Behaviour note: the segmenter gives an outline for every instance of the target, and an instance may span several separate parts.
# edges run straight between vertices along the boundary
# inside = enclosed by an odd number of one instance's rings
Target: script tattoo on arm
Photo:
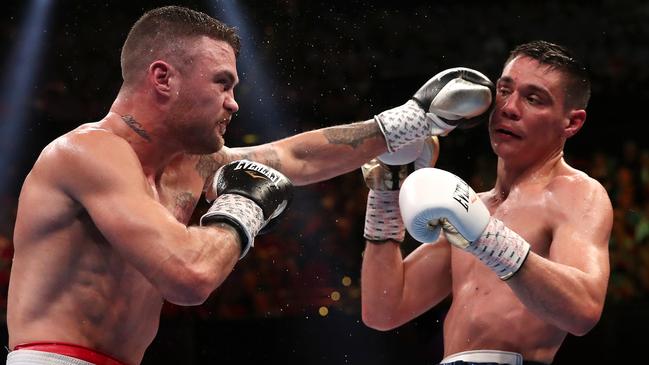
[[[129,115],[125,115],[120,118],[136,133],[148,142],[151,142],[151,138],[141,125],[140,123],[135,120],[133,116]]]
[[[363,122],[347,126],[336,126],[324,129],[323,134],[331,144],[339,144],[348,145],[354,149],[363,144],[368,139],[374,138],[382,135],[376,123],[372,122],[369,123]]]

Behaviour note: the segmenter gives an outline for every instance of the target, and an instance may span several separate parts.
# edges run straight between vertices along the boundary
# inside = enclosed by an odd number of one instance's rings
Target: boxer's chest
[[[182,163],[173,163],[166,169],[158,180],[149,179],[149,184],[153,190],[155,198],[171,212],[178,221],[184,224],[188,223],[202,193],[204,184],[204,180],[195,169],[189,160]]]
[[[547,203],[543,194],[537,194],[533,192],[528,192],[518,196],[514,196],[510,197],[504,201],[494,204],[489,204],[489,209],[494,217],[504,222],[508,228],[514,231],[527,241],[531,245],[534,252],[544,257],[547,257],[552,239],[551,217],[548,216],[549,212],[547,208]]]

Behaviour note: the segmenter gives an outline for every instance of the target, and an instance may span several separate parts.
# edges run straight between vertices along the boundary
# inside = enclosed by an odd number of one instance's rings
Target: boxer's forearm
[[[386,244],[367,244],[363,257],[363,262],[361,280],[361,296],[364,322],[369,326],[378,329],[385,330],[397,327],[419,316],[440,302],[450,294],[452,288],[450,261],[450,246],[446,244],[425,245],[418,248],[403,260],[400,248],[394,241]]]
[[[402,322],[398,318],[398,310],[403,297],[404,281],[404,268],[399,246],[391,242],[379,245],[368,243],[364,252],[361,276],[361,294],[363,322],[370,327],[380,330],[388,330],[397,326]]]
[[[253,147],[228,149],[228,159],[245,158],[266,164],[280,171],[286,175],[297,185],[304,185],[324,180],[355,170],[370,159],[387,151],[385,140],[376,122],[371,120],[352,124],[330,127],[302,133],[275,142]]]
[[[557,263],[530,252],[524,265],[507,283],[525,306],[538,317],[574,335],[585,335],[598,321],[602,312],[605,292],[597,284],[598,280],[591,275],[573,267]]]

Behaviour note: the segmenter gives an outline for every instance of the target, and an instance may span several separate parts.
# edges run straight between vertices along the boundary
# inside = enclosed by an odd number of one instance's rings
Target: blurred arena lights
[[[10,176],[12,169],[11,164],[19,157],[18,152],[24,139],[26,120],[29,116],[29,107],[28,102],[31,98],[39,67],[39,63],[43,49],[43,42],[47,34],[47,28],[52,0],[32,0],[29,4],[22,24],[16,36],[13,49],[9,52],[4,64],[5,73],[2,78],[2,91],[0,95],[0,169],[3,175],[0,179],[0,193],[4,193],[9,185]]]
[[[329,313],[329,311],[327,307],[325,306],[321,306],[318,310],[319,315],[323,317],[326,317]]]
[[[259,47],[264,43],[256,37],[256,30],[250,26],[250,20],[243,14],[250,14],[241,9],[241,3],[235,0],[212,0],[211,15],[231,26],[235,26],[242,41],[240,53],[237,60],[238,71],[241,82],[235,90],[235,96],[241,107],[238,116],[252,123],[249,127],[243,127],[255,134],[246,134],[242,141],[247,144],[261,143],[286,137],[292,133],[287,123],[294,118],[289,118],[280,106],[276,103],[272,85],[276,84],[272,77],[273,73],[259,56]]]
[[[349,287],[351,285],[352,281],[351,277],[349,276],[344,276],[341,281],[342,283],[345,287]]]

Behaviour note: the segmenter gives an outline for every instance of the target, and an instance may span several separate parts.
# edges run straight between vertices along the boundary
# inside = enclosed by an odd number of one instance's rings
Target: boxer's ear
[[[148,71],[148,79],[150,83],[158,93],[167,96],[171,94],[174,70],[172,66],[166,62],[158,60],[150,64]]]
[[[576,134],[582,127],[586,119],[586,111],[582,109],[575,109],[568,112],[566,125],[564,128],[566,138],[569,138]]]

